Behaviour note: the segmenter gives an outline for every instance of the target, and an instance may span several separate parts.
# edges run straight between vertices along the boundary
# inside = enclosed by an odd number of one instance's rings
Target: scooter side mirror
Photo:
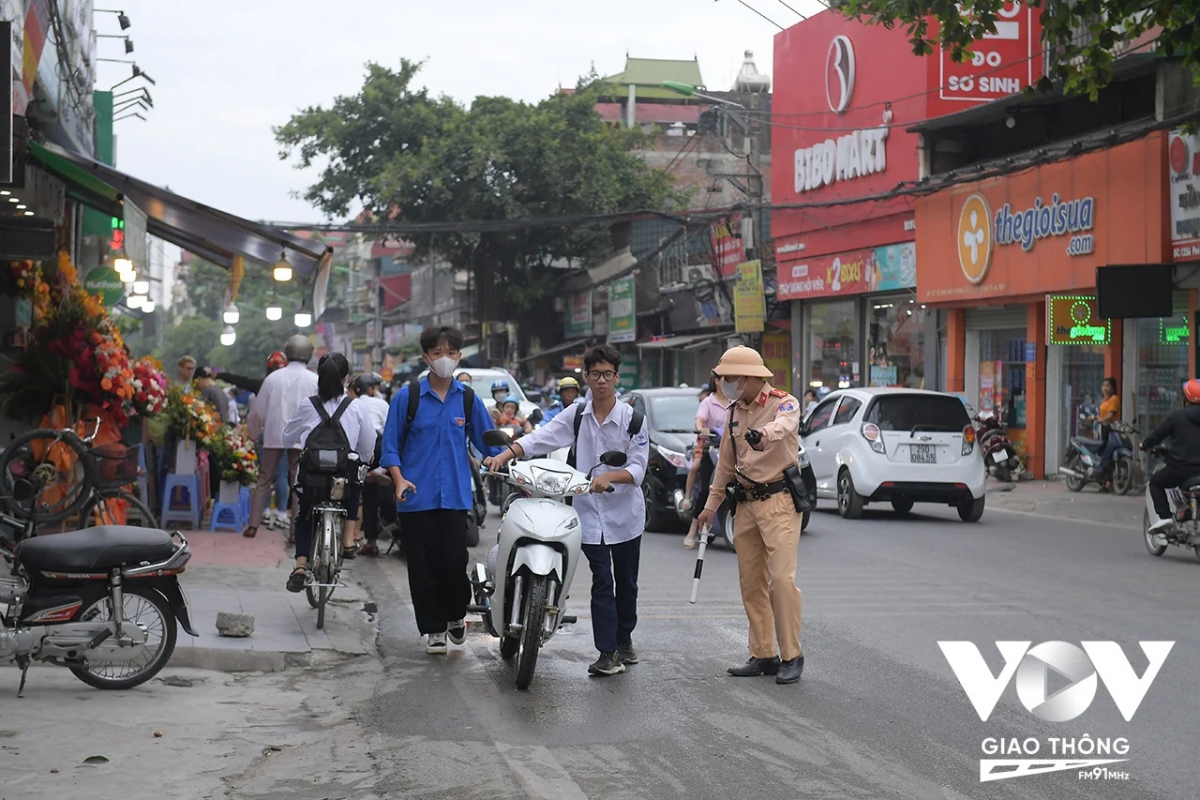
[[[493,447],[506,447],[512,443],[512,438],[502,430],[492,429],[483,433],[483,440],[486,445]]]
[[[619,468],[624,466],[627,462],[627,457],[625,453],[620,451],[607,451],[600,456],[600,463],[610,467]]]

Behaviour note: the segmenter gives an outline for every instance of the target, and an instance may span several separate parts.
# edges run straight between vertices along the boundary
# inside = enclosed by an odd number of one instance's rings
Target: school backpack
[[[352,478],[349,474],[352,448],[339,420],[354,399],[346,396],[332,415],[328,414],[318,395],[309,398],[318,413],[320,419],[305,441],[300,463],[299,484],[314,501],[319,502],[329,498],[333,485],[333,479],[339,477]]]
[[[584,414],[583,404],[573,404],[576,410],[573,426],[574,439],[567,457],[567,464],[576,470],[576,453],[578,442],[578,438]],[[627,436],[631,439],[640,432],[644,421],[644,413],[633,407],[631,419],[627,429]]]

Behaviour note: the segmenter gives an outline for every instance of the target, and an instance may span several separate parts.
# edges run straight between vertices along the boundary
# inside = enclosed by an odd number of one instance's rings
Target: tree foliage
[[[1154,44],[1141,47],[1138,52],[1182,53],[1186,65],[1199,75],[1200,28],[1195,21],[1200,5],[1196,0],[1177,2],[1134,0],[1026,0],[1029,6],[1040,11],[1042,40],[1052,54],[1040,88],[1048,88],[1051,81],[1061,82],[1067,90],[1087,93],[1093,100],[1113,78],[1113,62],[1135,40],[1154,38]],[[846,16],[891,28],[901,24],[918,56],[930,55],[938,45],[947,49],[955,62],[970,58],[973,47],[988,33],[995,33],[1001,11],[1010,5],[1010,0],[966,0],[960,4],[949,0],[843,0],[835,6]]]
[[[660,208],[676,199],[669,175],[646,165],[634,152],[642,142],[642,134],[607,126],[593,109],[598,96],[585,79],[574,93],[559,93],[532,105],[501,97],[479,97],[467,108],[414,85],[422,65],[403,59],[398,70],[371,63],[360,93],[336,98],[331,107],[308,107],[274,130],[284,159],[294,158],[300,168],[324,164],[320,180],[308,187],[302,196],[329,215],[346,215],[360,206],[377,218],[424,222],[536,218]],[[601,256],[612,248],[608,228],[594,224],[474,234],[428,233],[411,236],[421,255],[438,254],[454,266],[473,270],[483,318],[513,318],[537,305],[555,279],[548,265],[559,259],[585,260]]]

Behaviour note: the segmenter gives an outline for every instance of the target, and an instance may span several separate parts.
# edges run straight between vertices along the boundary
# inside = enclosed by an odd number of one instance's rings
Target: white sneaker
[[[466,624],[465,620],[459,620],[448,623],[448,631],[447,635],[450,642],[456,645],[461,645],[465,643],[466,635]]]
[[[427,634],[427,642],[425,648],[425,653],[433,655],[443,655],[447,654],[446,633]]]
[[[1149,531],[1154,532],[1162,530],[1171,526],[1174,524],[1174,520],[1169,518],[1160,518],[1149,526]]]

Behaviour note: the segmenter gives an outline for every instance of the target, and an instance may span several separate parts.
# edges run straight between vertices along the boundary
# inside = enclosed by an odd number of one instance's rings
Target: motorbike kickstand
[[[18,660],[18,665],[21,670],[21,674],[18,691],[17,695],[18,699],[23,699],[23,695],[26,683],[27,673],[30,663],[28,658]]]

